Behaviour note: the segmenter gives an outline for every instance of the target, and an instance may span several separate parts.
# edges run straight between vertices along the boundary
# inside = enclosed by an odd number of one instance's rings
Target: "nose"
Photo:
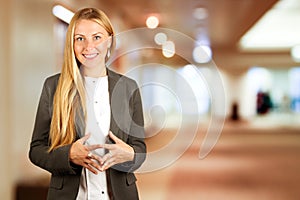
[[[91,50],[95,48],[95,44],[94,43],[91,39],[87,39],[85,43],[85,49],[87,50]]]

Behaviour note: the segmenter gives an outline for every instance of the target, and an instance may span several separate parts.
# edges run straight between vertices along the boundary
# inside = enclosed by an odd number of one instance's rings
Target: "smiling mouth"
[[[96,57],[97,55],[98,57],[98,53],[94,53],[92,54],[83,54],[84,57],[88,59],[92,59]]]

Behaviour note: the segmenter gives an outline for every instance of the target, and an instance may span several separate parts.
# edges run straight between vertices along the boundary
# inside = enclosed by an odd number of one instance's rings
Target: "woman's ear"
[[[110,48],[112,45],[112,36],[109,36],[107,40],[107,48]]]

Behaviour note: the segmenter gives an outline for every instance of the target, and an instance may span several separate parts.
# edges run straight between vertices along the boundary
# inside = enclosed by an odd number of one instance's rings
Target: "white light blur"
[[[162,32],[156,34],[154,39],[157,45],[158,44],[159,45],[163,45],[167,40],[167,35],[164,33],[160,33]]]
[[[179,68],[178,71],[183,77],[187,82],[192,89],[196,99],[198,103],[198,105],[202,105],[198,107],[198,114],[204,114],[208,112],[209,111],[210,103],[210,98],[205,81],[203,79],[200,75],[199,73],[202,69],[197,68],[193,65],[188,64],[182,68]]]
[[[207,63],[211,61],[212,57],[212,52],[210,47],[206,45],[202,45],[195,47],[193,51],[193,58],[195,62],[200,63]]]
[[[290,89],[289,94],[291,99],[292,105],[291,105],[293,110],[298,113],[300,113],[300,103],[299,98],[300,100],[300,86],[299,88],[300,82],[300,67],[296,67],[291,69],[290,68],[289,75],[290,86],[289,91]]]
[[[300,45],[298,45],[294,46],[291,50],[291,54],[292,58],[295,62],[300,62]]]
[[[151,29],[155,29],[159,24],[159,19],[155,16],[149,16],[146,21],[146,23],[147,27]]]
[[[198,7],[200,8],[195,8],[193,14],[194,18],[198,20],[203,20],[207,18],[208,16],[208,12],[206,8],[204,8]]]
[[[61,20],[69,24],[74,14],[74,13],[64,7],[60,5],[55,5],[52,10],[53,15],[60,19]]]
[[[270,71],[264,68],[258,67],[253,67],[248,71],[247,76],[249,87],[250,92],[257,94],[258,91],[266,92],[270,91],[271,88],[273,83],[272,82],[272,77]]]
[[[162,46],[162,54],[167,58],[169,58],[175,55],[175,45],[173,41],[166,41]]]
[[[240,45],[241,49],[249,51],[253,50],[257,51],[258,50],[271,50],[275,51],[280,50],[288,50],[297,44],[300,44],[300,28],[299,24],[300,20],[300,0],[280,0],[277,4],[264,15],[240,40]]]
[[[291,82],[290,87],[290,96],[293,98],[300,98],[300,86],[299,88],[300,82],[300,67],[296,67],[291,69],[290,68],[289,74],[290,84]],[[299,108],[298,109],[300,112],[300,101],[298,104]]]

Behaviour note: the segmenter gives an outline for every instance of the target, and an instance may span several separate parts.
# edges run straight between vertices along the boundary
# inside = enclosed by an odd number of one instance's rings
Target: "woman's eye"
[[[95,40],[100,40],[101,38],[101,36],[95,36]]]
[[[81,37],[78,37],[77,36],[76,41],[82,41],[85,40]]]

